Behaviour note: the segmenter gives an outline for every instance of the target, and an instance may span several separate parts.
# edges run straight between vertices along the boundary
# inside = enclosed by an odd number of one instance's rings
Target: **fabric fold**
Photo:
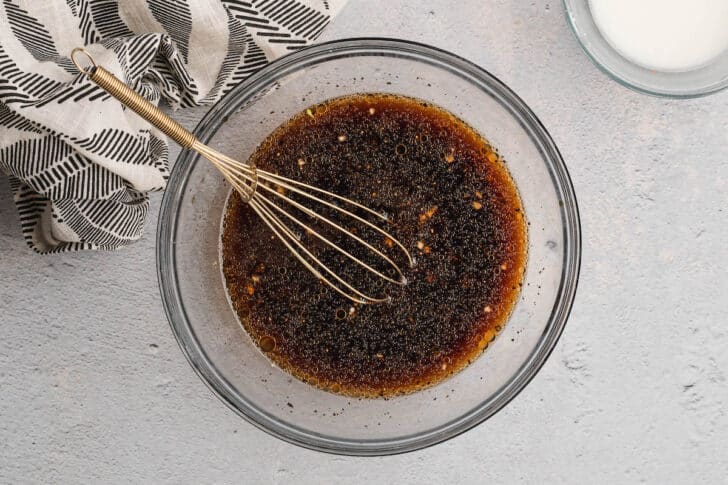
[[[40,2],[32,0],[1,0],[0,5],[0,168],[8,175],[25,240],[38,253],[88,249],[114,250],[140,238],[149,208],[148,193],[164,189],[169,173],[167,138],[79,73],[68,57],[71,48],[82,44],[104,66],[155,105],[163,100],[174,109],[213,103],[238,83],[276,57],[313,42],[342,6],[345,0],[132,0],[121,2],[102,0],[68,0],[64,2]]]

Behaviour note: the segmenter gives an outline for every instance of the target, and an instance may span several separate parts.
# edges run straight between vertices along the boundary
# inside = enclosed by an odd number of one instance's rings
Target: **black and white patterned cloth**
[[[169,173],[167,142],[163,135],[79,73],[68,57],[72,48],[84,45],[101,64],[156,105],[162,98],[174,108],[213,103],[232,87],[271,60],[314,41],[346,0],[0,0],[0,168],[8,175],[25,238],[33,249],[42,253],[86,249],[115,249],[140,238],[149,206],[148,192],[163,190]]]

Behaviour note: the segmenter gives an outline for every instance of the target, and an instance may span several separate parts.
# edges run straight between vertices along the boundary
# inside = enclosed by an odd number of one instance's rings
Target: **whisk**
[[[378,234],[385,244],[400,251],[409,265],[413,265],[413,260],[406,247],[385,230],[354,212],[358,210],[382,221],[387,221],[387,216],[354,201],[317,187],[256,168],[253,164],[237,161],[200,142],[194,135],[141,96],[107,70],[97,65],[90,53],[82,48],[74,48],[70,57],[78,69],[108,93],[168,136],[182,147],[193,150],[212,163],[269,228],[310,272],[340,294],[360,304],[387,302],[390,297],[386,295],[369,295],[355,283],[344,278],[341,274],[333,270],[302,242],[297,228],[334,250],[351,263],[389,284],[402,285],[407,283],[404,274],[392,257],[356,233],[367,232]],[[314,227],[295,216],[292,212],[299,212],[344,236],[379,260],[379,267],[356,256]],[[328,217],[313,209],[313,205],[333,212],[338,218]],[[86,55],[90,64],[83,68],[76,58],[78,54]],[[366,230],[361,231],[349,225],[353,223]],[[289,197],[289,193],[299,196],[300,201]]]

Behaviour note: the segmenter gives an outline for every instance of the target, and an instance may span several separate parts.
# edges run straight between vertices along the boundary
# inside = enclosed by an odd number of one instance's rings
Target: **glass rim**
[[[582,39],[582,35],[577,27],[571,6],[574,0],[562,0],[562,4],[567,23],[578,44],[592,64],[614,81],[627,88],[639,93],[661,98],[676,99],[693,99],[712,95],[728,88],[728,73],[723,79],[705,87],[691,88],[680,91],[654,88],[628,80],[616,70],[609,67],[590,49]],[[629,64],[645,71],[649,70],[617,53],[619,57]],[[670,73],[678,76],[681,72]]]
[[[224,122],[224,118],[236,110],[263,86],[274,82],[289,73],[320,62],[328,61],[341,57],[385,55],[429,63],[465,78],[493,97],[519,121],[541,153],[560,201],[564,240],[563,269],[555,302],[545,330],[537,345],[515,374],[494,394],[464,415],[423,432],[383,439],[347,439],[325,436],[277,419],[246,400],[218,372],[199,344],[187,317],[179,290],[176,265],[175,240],[180,203],[197,155],[187,149],[181,152],[171,172],[160,208],[156,248],[158,281],[164,310],[173,332],[183,353],[194,370],[220,400],[251,424],[282,440],[314,450],[345,455],[367,456],[390,455],[422,449],[454,437],[483,422],[501,409],[525,388],[547,360],[562,333],[572,307],[578,283],[581,259],[581,231],[578,207],[570,177],[558,149],[543,125],[522,100],[497,78],[473,63],[446,51],[411,41],[382,38],[352,38],[321,43],[302,49],[272,62],[233,88],[205,114],[193,132],[203,142],[207,142]]]

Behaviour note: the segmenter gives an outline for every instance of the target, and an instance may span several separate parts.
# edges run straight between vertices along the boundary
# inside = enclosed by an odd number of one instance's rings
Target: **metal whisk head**
[[[388,232],[352,211],[357,209],[386,222],[387,217],[361,204],[328,191],[288,178],[258,169],[248,164],[237,161],[195,140],[192,147],[214,165],[263,221],[305,267],[321,280],[342,295],[356,302],[364,304],[386,302],[390,297],[369,295],[335,271],[301,241],[301,232],[311,236],[375,277],[393,285],[404,285],[407,281],[399,265],[383,251],[355,233],[356,231],[345,226],[345,221],[366,227],[402,252],[408,264],[412,266],[413,260],[407,249]],[[378,268],[344,248],[317,228],[301,220],[298,212],[336,231],[369,252],[381,263]],[[317,206],[329,209],[338,216],[337,220],[323,215],[313,207]],[[296,194],[300,200],[289,197],[289,193]]]
[[[349,281],[342,274],[348,275],[350,271],[335,271],[302,241],[301,234],[309,236],[361,269],[361,273],[395,285],[404,285],[407,281],[402,271],[392,258],[359,235],[366,233],[377,235],[402,252],[408,264],[413,265],[413,259],[405,247],[386,231],[359,215],[355,211],[387,221],[387,217],[356,202],[319,188],[255,168],[226,156],[200,142],[196,137],[101,66],[97,65],[90,53],[81,47],[71,52],[71,59],[79,70],[107,92],[160,130],[184,148],[195,150],[215,166],[264,222],[307,269],[343,296],[360,303],[375,303],[388,301],[388,296],[371,296],[353,281]],[[85,68],[76,57],[80,54],[86,56],[89,63]],[[362,230],[354,229],[348,224],[353,224]],[[368,254],[368,260],[358,254]],[[304,216],[312,223],[304,222]]]

